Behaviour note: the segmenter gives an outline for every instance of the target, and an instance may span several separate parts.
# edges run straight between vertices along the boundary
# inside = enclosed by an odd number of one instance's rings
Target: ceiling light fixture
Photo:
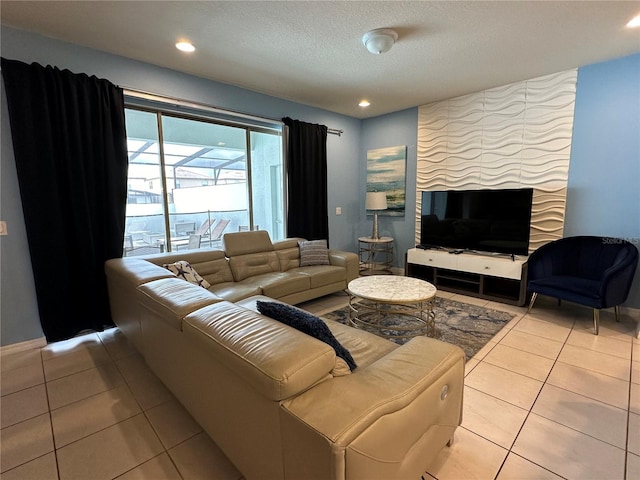
[[[629,21],[626,25],[627,27],[632,28],[640,27],[640,14]]]
[[[195,51],[195,47],[190,42],[186,41],[181,41],[175,44],[175,45],[178,50],[189,53]]]
[[[398,38],[398,34],[394,30],[388,29],[375,29],[364,34],[362,41],[369,52],[373,54],[380,54],[389,51]]]
[[[370,102],[367,100],[364,99],[360,101],[358,105],[361,107],[366,107],[370,106]]]

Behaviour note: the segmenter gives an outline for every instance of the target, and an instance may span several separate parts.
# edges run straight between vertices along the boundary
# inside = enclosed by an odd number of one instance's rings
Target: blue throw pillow
[[[357,366],[349,351],[341,345],[331,332],[327,325],[319,318],[311,314],[289,305],[273,302],[269,302],[257,301],[257,308],[260,313],[270,317],[324,342],[334,348],[336,355],[344,360],[352,372]]]

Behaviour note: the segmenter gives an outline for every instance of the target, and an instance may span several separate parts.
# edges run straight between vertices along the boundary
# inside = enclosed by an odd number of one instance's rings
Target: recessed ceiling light
[[[632,28],[640,27],[640,14],[629,21],[626,25],[627,27]]]
[[[176,48],[180,50],[181,51],[190,53],[191,52],[195,51],[195,47],[189,42],[185,41],[181,41],[175,44]]]
[[[358,105],[361,107],[366,107],[370,106],[370,102],[367,100],[364,99],[360,101]]]

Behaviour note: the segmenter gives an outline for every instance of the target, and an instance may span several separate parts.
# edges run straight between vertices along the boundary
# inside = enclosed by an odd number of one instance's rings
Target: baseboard
[[[635,338],[640,339],[640,309],[638,308],[627,307],[621,306],[620,309],[620,314],[629,316],[633,320],[636,322],[636,328],[634,334]]]
[[[42,337],[35,339],[3,346],[0,347],[0,355],[4,356],[4,355],[8,354],[36,348],[41,348],[47,345],[45,337]]]
[[[631,318],[637,322],[640,322],[640,308],[627,307],[621,306],[620,309],[620,313],[626,315],[630,316]]]

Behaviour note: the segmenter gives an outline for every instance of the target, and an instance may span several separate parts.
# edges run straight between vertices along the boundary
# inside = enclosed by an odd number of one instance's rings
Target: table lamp
[[[373,227],[371,238],[377,240],[379,239],[378,228],[378,211],[387,209],[387,198],[385,192],[367,192],[366,197],[365,206],[366,210],[373,210],[374,214]]]

